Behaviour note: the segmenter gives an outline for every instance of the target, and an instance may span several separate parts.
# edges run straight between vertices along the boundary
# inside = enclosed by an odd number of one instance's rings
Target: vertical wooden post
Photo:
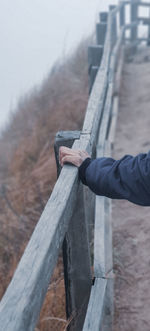
[[[97,44],[100,45],[104,45],[106,34],[107,27],[107,23],[105,22],[101,23],[97,23],[96,26],[96,36]]]
[[[131,6],[130,4],[131,14],[131,23],[135,23],[135,25],[138,21],[137,22],[138,7],[136,3],[136,0],[131,0]],[[133,54],[136,50],[137,34],[137,27],[136,25],[132,27],[131,28],[131,38],[130,36],[131,42],[131,46],[133,46],[132,48]]]
[[[85,214],[84,205],[83,187],[80,183],[79,188],[78,195],[75,209],[66,234],[63,245],[64,276],[65,278],[66,300],[66,314],[68,319],[72,319],[68,326],[67,331],[78,331],[82,330],[86,313],[88,303],[91,289],[92,281],[90,254],[88,235],[88,231]],[[65,145],[66,147],[70,147],[74,140],[79,138],[79,132],[75,132],[75,134],[72,132],[62,132],[57,134],[55,141],[55,149],[56,161],[57,165],[59,164],[58,157],[58,151],[60,146]],[[67,139],[67,134],[68,136],[68,142]]]
[[[100,65],[103,52],[103,46],[99,45],[97,47],[97,45],[95,46],[89,46],[88,49],[88,61],[89,67],[93,66],[97,66],[99,67]]]
[[[99,16],[101,24],[102,23],[106,23],[108,20],[108,12],[100,12]]]
[[[89,76],[89,95],[91,91],[94,83],[97,72],[101,62],[103,51],[103,46],[99,45],[97,46],[89,46],[88,49],[88,58]]]
[[[105,250],[106,257],[105,255],[106,260],[106,264],[105,265],[107,273],[106,279],[107,279],[106,295],[105,300],[104,321],[103,327],[103,331],[111,331],[113,330],[113,326],[114,306],[114,284],[113,267],[112,246],[112,222],[111,217],[112,213],[111,208],[112,210],[112,204],[111,199],[105,198],[104,204],[105,216],[105,236],[104,234],[105,240]],[[108,140],[105,141],[104,156],[111,156],[111,147],[110,143]]]
[[[113,48],[116,42],[117,38],[117,27],[116,14],[113,15],[112,13],[112,23],[111,38],[111,44],[112,48]],[[111,11],[117,7],[114,5],[110,5],[109,8],[110,12]]]
[[[103,53],[103,47],[105,40],[106,33],[107,27],[108,13],[106,12],[102,12],[98,15],[100,15],[100,24],[99,22],[96,26],[96,32],[97,42],[98,46],[90,46],[88,49],[88,55],[89,73],[89,94],[90,94],[95,80],[98,69],[100,65]]]
[[[150,23],[148,26],[148,35],[147,46],[150,46]],[[150,8],[149,10],[149,20],[150,18]]]
[[[150,46],[150,24],[148,27],[148,37],[147,46]]]
[[[109,5],[109,9],[110,11],[115,9],[117,6],[115,5]]]
[[[93,265],[94,247],[93,248],[94,242],[93,243],[94,235],[94,230],[95,212],[95,194],[86,186],[84,186],[84,209],[86,221],[88,228],[88,235],[90,247],[91,257],[92,266]]]
[[[66,267],[66,283],[67,302],[68,312],[68,317],[73,316],[72,322],[68,328],[69,331],[72,330],[78,331],[82,330],[83,325],[89,300],[90,293],[92,284],[92,279],[90,258],[90,254],[88,236],[88,228],[86,222],[84,210],[84,206],[83,187],[81,183],[79,190],[77,201],[77,206],[69,226],[65,241],[66,243],[66,248],[64,251],[64,260]]]
[[[121,4],[119,16],[120,23],[120,27],[124,26],[125,24],[125,4],[124,6],[123,1]]]
[[[61,170],[61,167],[59,161],[59,147],[61,146],[65,146],[71,148],[75,140],[80,138],[80,131],[60,131],[56,134],[54,148],[56,162],[57,170],[57,176],[58,178]]]

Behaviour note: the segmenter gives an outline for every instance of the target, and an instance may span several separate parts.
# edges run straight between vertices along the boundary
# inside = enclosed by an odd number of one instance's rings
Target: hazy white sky
[[[1,48],[0,75],[0,127],[2,127],[7,120],[10,109],[14,107],[19,97],[29,90],[35,85],[40,83],[50,69],[56,59],[73,48],[80,41],[82,37],[87,35],[94,30],[97,17],[100,10],[107,10],[110,0],[12,0],[0,0],[0,44]],[[117,0],[113,0],[113,4],[117,3]]]

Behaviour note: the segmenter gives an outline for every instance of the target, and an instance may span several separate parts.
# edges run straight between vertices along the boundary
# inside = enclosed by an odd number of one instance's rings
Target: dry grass
[[[15,269],[20,258],[48,199],[52,191],[56,178],[56,171],[55,160],[53,150],[54,138],[57,131],[62,130],[80,130],[82,125],[88,98],[88,80],[87,47],[91,41],[91,37],[89,40],[82,41],[74,54],[66,59],[55,64],[48,76],[43,82],[40,87],[33,90],[21,99],[16,110],[12,113],[9,124],[2,134],[0,141],[0,156],[1,160],[0,169],[0,209],[1,213],[0,220],[0,294],[2,296],[12,277]],[[40,321],[37,327],[40,331],[57,330],[64,330],[66,325],[65,318],[65,301],[62,263],[60,258],[57,266],[42,309]]]

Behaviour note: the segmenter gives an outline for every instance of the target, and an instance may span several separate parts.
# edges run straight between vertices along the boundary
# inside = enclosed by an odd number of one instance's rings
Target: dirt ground
[[[119,201],[113,200],[113,234],[114,256],[115,290],[115,308],[114,331],[150,331],[150,207],[144,207],[138,206],[123,200]],[[146,49],[140,48],[134,58],[130,56],[124,65],[123,72],[120,96],[120,108],[118,117],[117,130],[115,140],[113,157],[117,159],[121,157],[125,154],[129,154],[133,155],[150,150],[150,49]]]

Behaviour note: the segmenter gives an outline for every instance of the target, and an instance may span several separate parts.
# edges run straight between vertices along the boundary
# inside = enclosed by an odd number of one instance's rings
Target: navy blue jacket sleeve
[[[79,176],[83,183],[88,186],[94,193],[98,195],[102,195],[114,199],[125,199],[130,201],[136,204],[146,206],[150,206],[150,151],[146,154],[139,154],[134,157],[130,155],[126,155],[119,160],[115,160],[112,158],[106,157],[98,158],[93,160],[88,158],[82,164],[79,169]]]

